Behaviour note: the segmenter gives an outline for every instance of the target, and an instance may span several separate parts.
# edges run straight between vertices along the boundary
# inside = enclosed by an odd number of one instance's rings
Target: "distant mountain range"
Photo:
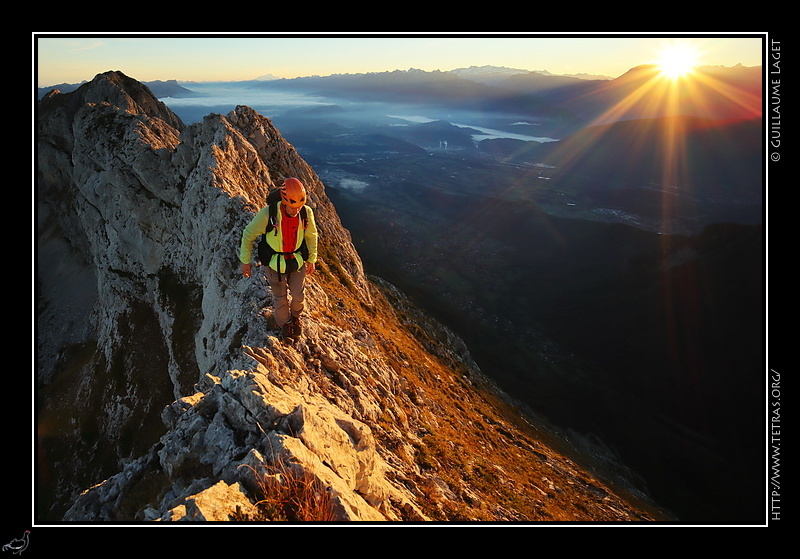
[[[148,87],[155,97],[160,98],[170,97],[175,98],[195,97],[197,94],[191,90],[181,85],[175,80],[167,80],[165,81],[157,80],[143,83]],[[44,87],[39,87],[37,91],[38,99],[40,99],[50,91],[56,89],[63,93],[72,92],[86,82],[70,84],[65,83]]]
[[[612,78],[608,76],[587,74],[586,73],[561,75],[552,74],[546,70],[539,70],[533,71],[503,67],[491,66],[473,66],[466,68],[458,68],[449,72],[464,79],[476,81],[492,85],[501,85],[506,80],[515,76],[535,74],[535,75],[559,78],[565,78],[589,80],[607,80]]]
[[[557,90],[557,96],[550,96],[549,101],[576,116],[589,119],[595,124],[638,118],[653,118],[663,116],[694,116],[719,119],[746,119],[760,117],[762,112],[762,95],[763,75],[761,67],[699,67],[683,87],[660,78],[656,65],[643,65],[631,69],[620,77],[604,82],[584,82]]]
[[[531,114],[560,121],[566,134],[588,125],[631,119],[679,115],[718,119],[745,119],[761,117],[761,96],[763,77],[761,67],[702,67],[695,70],[692,81],[682,88],[676,87],[660,78],[656,65],[641,65],[614,79],[590,79],[539,72],[523,72],[510,69],[487,67],[461,69],[451,72],[411,70],[373,73],[321,76],[254,82],[254,88],[300,90],[311,94],[355,100],[415,103],[489,112]]]
[[[559,120],[566,134],[588,125],[627,119],[682,115],[721,119],[736,119],[761,117],[762,67],[701,67],[696,69],[691,87],[671,90],[675,93],[667,96],[668,87],[656,88],[659,83],[656,65],[641,65],[616,78],[582,75],[557,75],[544,71],[533,71],[491,66],[476,66],[448,71],[426,71],[415,69],[356,74],[341,74],[283,79],[258,79],[239,83],[253,88],[299,90],[306,93],[357,100],[435,104],[480,111],[531,114]],[[194,96],[190,83],[180,84],[175,80],[144,82],[157,98]],[[38,89],[39,98],[55,87],[63,92],[71,91],[81,84],[61,84]],[[642,101],[642,91],[648,91],[647,102]]]

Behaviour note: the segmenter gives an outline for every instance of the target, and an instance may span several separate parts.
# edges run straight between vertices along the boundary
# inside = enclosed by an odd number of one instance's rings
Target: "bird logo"
[[[20,554],[27,548],[29,541],[29,537],[30,531],[26,530],[22,538],[16,538],[6,544],[2,546],[3,551],[10,551],[15,554]]]

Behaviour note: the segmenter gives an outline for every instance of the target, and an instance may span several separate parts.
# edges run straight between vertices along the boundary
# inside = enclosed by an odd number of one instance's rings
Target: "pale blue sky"
[[[269,37],[253,35],[242,37],[218,35],[195,38],[182,34],[110,37],[42,32],[33,34],[34,70],[38,86],[81,82],[107,70],[118,70],[140,81],[176,79],[180,81],[247,80],[267,74],[288,78],[302,76],[415,69],[445,71],[468,66],[494,65],[530,70],[545,70],[559,74],[589,73],[616,77],[635,66],[656,61],[662,48],[677,41],[691,42],[702,65],[737,65],[754,66],[762,64],[762,33],[743,38],[729,38],[716,33],[703,36],[661,37],[655,35],[615,37],[599,35],[591,37],[523,37],[505,38],[490,34],[474,38],[461,38],[447,34],[413,37],[334,37],[318,38],[293,36]]]

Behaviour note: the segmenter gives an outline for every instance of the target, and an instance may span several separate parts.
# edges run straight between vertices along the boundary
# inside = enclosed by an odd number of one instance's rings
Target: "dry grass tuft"
[[[258,513],[255,517],[251,515],[240,515],[236,520],[253,521],[314,522],[328,522],[336,520],[334,502],[330,490],[323,485],[320,480],[304,470],[299,471],[282,461],[275,464],[265,464],[262,468],[256,469],[251,466],[243,466],[252,469],[257,487],[257,505]]]

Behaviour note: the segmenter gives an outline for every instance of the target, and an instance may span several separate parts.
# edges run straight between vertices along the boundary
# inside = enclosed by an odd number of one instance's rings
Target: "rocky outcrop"
[[[50,93],[39,102],[37,117],[37,377],[40,490],[51,499],[37,514],[42,519],[88,522],[113,521],[325,520],[366,521],[584,519],[650,519],[584,470],[543,442],[482,376],[458,338],[417,311],[392,287],[365,275],[361,262],[318,177],[266,118],[245,106],[187,127],[139,83],[118,72],[108,72],[68,94]],[[242,228],[276,185],[290,175],[306,183],[321,233],[319,272],[310,277],[303,337],[294,344],[280,342],[271,328],[271,293],[261,273],[245,279],[238,271],[237,250]]]

